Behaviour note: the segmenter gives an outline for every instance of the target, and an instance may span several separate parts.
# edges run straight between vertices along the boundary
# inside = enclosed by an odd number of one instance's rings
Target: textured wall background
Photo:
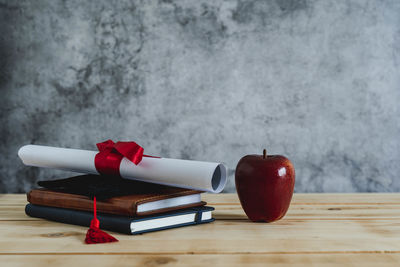
[[[0,134],[1,138],[0,159],[0,192],[23,192],[29,190],[37,180],[62,176],[68,173],[24,167],[15,154],[20,146],[30,143],[89,149],[95,149],[95,143],[110,138],[117,140],[135,140],[144,147],[146,153],[167,157],[225,162],[229,166],[230,180],[225,191],[234,191],[233,173],[238,160],[245,154],[260,153],[265,146],[270,153],[287,155],[294,162],[297,174],[296,192],[400,191],[400,67],[400,1],[331,0],[221,1],[8,1],[0,0]]]

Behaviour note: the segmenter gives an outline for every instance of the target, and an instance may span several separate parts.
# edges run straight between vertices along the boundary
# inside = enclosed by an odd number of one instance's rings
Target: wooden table
[[[89,245],[83,243],[86,231],[85,227],[74,226],[27,217],[24,213],[26,199],[25,195],[9,194],[0,196],[0,266],[43,266],[44,263],[53,266],[101,266],[106,265],[125,266],[186,266],[191,265],[204,266],[227,265],[225,266],[254,265],[264,266],[268,264],[280,266],[339,266],[347,265],[356,266],[400,266],[400,194],[296,194],[286,218],[274,223],[253,223],[247,220],[235,194],[204,195],[204,199],[212,206],[216,208],[214,216],[217,220],[213,223],[134,236],[112,233],[121,241],[116,243]]]

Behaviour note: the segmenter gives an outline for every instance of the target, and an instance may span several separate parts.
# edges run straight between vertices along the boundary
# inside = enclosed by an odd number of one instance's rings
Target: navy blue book
[[[154,215],[138,217],[130,217],[106,214],[98,213],[97,216],[100,222],[100,229],[129,234],[138,234],[186,226],[206,223],[214,221],[212,215],[213,207],[202,206]],[[84,211],[75,210],[27,204],[25,208],[25,211],[28,216],[40,218],[63,223],[85,226],[89,227],[91,221],[93,217],[93,213]]]

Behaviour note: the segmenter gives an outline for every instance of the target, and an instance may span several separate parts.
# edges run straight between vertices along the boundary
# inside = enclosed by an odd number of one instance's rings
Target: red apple
[[[292,163],[286,157],[279,155],[266,155],[266,149],[262,155],[246,155],[239,161],[236,168],[235,177],[236,188],[242,207],[249,219],[255,222],[261,221],[270,222],[281,219],[286,213],[289,207],[293,194],[295,182],[295,171]]]

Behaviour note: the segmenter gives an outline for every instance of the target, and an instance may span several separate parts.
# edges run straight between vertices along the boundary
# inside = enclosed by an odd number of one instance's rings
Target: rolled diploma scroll
[[[197,161],[162,158],[143,157],[142,161],[136,165],[124,157],[120,164],[120,174],[123,178],[179,187],[217,193],[221,192],[225,186],[226,182],[226,167],[221,163],[217,163]],[[95,156],[98,152],[94,151],[53,147],[36,145],[27,145],[19,148],[18,155],[25,165],[58,169],[83,173],[99,174],[95,166]]]

